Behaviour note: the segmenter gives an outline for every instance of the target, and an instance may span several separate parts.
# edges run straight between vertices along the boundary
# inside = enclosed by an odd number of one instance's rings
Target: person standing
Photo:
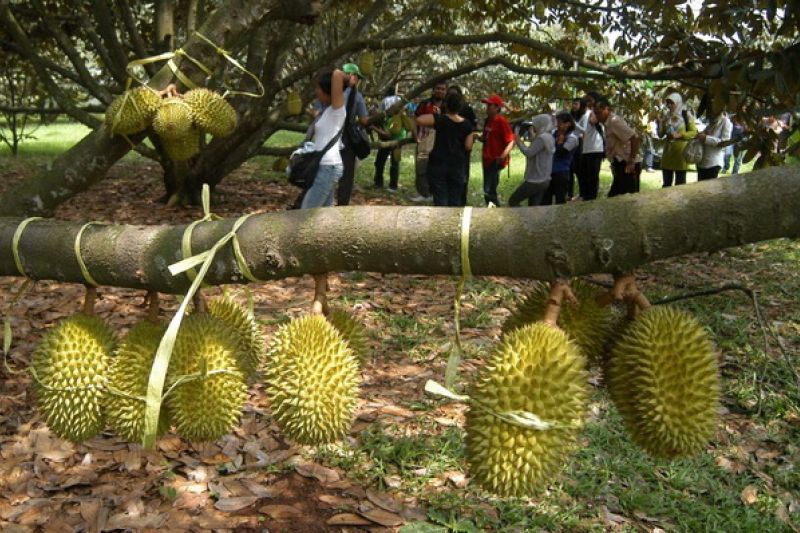
[[[428,159],[435,142],[435,130],[431,127],[419,127],[417,133],[417,142],[415,158],[415,185],[418,195],[410,200],[416,202],[422,202],[429,201],[431,195],[427,172]],[[443,102],[447,92],[447,82],[438,82],[433,89],[431,98],[420,102],[414,113],[416,117],[431,114],[439,114],[443,106]]]
[[[515,143],[514,135],[507,119],[501,114],[504,103],[501,97],[497,95],[493,95],[480,101],[486,104],[487,117],[481,138],[483,145],[482,155],[483,175],[483,184],[484,198],[487,205],[492,204],[499,206],[500,204],[497,192],[499,181],[500,171],[509,165],[509,154]]]
[[[732,122],[731,139],[733,143],[730,147],[730,156],[727,151],[724,158],[724,165],[723,172],[728,172],[731,156],[733,159],[733,167],[731,173],[733,175],[737,174],[741,166],[744,153],[740,146],[745,134],[745,127],[738,117],[734,116]]]
[[[578,180],[580,197],[584,200],[593,200],[597,198],[599,187],[599,177],[602,161],[605,156],[604,137],[603,129],[593,112],[594,104],[603,97],[595,91],[589,91],[585,97],[587,109],[575,128],[583,133],[582,150],[578,170]]]
[[[463,207],[464,189],[466,181],[465,170],[465,161],[473,143],[472,124],[459,114],[463,106],[463,98],[456,92],[449,92],[445,99],[443,113],[422,115],[416,118],[417,125],[421,127],[433,128],[436,132],[434,145],[430,153],[427,168],[429,183],[435,206],[452,207]]]
[[[342,70],[347,76],[345,81],[347,86],[344,92],[345,103],[350,102],[350,92],[355,91],[352,104],[347,106],[347,120],[355,120],[365,127],[368,125],[368,110],[363,96],[358,90],[357,85],[362,76],[358,65],[351,63],[343,65]],[[337,205],[345,206],[349,204],[351,198],[354,181],[356,165],[356,156],[348,141],[347,136],[343,136],[342,161],[344,170],[337,192]]]
[[[470,123],[473,132],[477,131],[477,117],[472,107],[467,103],[462,90],[458,85],[451,85],[448,89],[448,93],[455,92],[461,97],[464,104],[458,114]],[[469,185],[471,158],[471,148],[467,155],[465,163],[465,176],[464,197],[462,201],[462,205],[466,205]]]
[[[550,131],[552,127],[552,120],[549,114],[541,114],[533,117],[531,127],[533,139],[529,145],[525,145],[519,134],[514,134],[514,142],[526,158],[524,180],[512,194],[508,202],[510,207],[519,207],[522,202],[527,200],[529,206],[539,206],[549,186],[551,179],[553,160],[553,155],[556,151],[554,138]]]
[[[550,183],[541,205],[551,205],[554,198],[557,205],[566,203],[570,182],[570,171],[578,145],[578,139],[574,132],[575,124],[572,114],[568,112],[561,112],[556,117],[557,128],[554,134],[555,138],[555,151],[553,159]]]
[[[683,152],[687,144],[697,133],[696,123],[693,116],[684,108],[682,97],[677,93],[672,93],[664,99],[667,110],[660,122],[659,135],[666,141],[663,149],[661,163],[664,188],[672,186],[674,181],[675,186],[686,184],[686,175],[689,165],[683,156]]]
[[[392,108],[400,102],[401,98],[395,94],[395,87],[391,87],[385,92],[385,96],[379,107],[379,113],[383,113],[386,117],[382,127],[373,126],[373,130],[377,132],[379,137],[383,141],[401,140],[406,137],[407,133],[405,121],[411,120],[404,113],[404,107],[396,106],[400,108],[391,113]],[[390,165],[388,192],[394,192],[398,191],[399,177],[399,166],[402,146],[381,148],[377,151],[375,162],[374,188],[383,188],[385,166],[387,159],[391,158]]]
[[[584,131],[578,124],[586,113],[587,105],[585,98],[573,98],[570,113],[573,119],[574,128],[574,132],[578,139],[579,143],[573,155],[569,173],[569,181],[567,195],[567,199],[570,200],[574,197],[575,185],[577,179],[579,163],[582,150],[582,140]]]
[[[320,151],[341,132],[346,119],[345,101],[343,87],[345,83],[345,75],[340,69],[320,75],[315,90],[316,96],[323,105],[324,109],[314,125],[313,141],[315,150]],[[323,155],[313,183],[302,199],[301,209],[333,206],[334,187],[343,174],[342,158],[338,142],[335,142]],[[328,274],[314,274],[315,286],[315,294],[312,306],[312,314],[327,314],[328,308],[326,297]]]
[[[634,129],[629,126],[626,121],[614,113],[610,103],[607,99],[603,98],[594,104],[594,112],[598,122],[604,125],[606,145],[606,154],[611,163],[613,180],[608,196],[611,197],[624,194],[639,192],[641,168],[640,140]]]
[[[721,112],[715,117],[710,122],[703,132],[697,134],[697,139],[703,144],[703,156],[701,160],[697,165],[698,177],[698,181],[700,181],[717,178],[724,162],[726,148],[717,146],[731,138],[732,124],[725,112]]]

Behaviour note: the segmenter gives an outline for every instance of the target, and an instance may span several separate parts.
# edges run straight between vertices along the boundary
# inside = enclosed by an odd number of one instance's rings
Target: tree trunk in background
[[[198,12],[199,4],[199,0],[189,0],[187,7],[187,35],[191,35],[197,28]]]
[[[156,32],[155,39],[156,48],[161,52],[166,52],[174,49],[175,41],[174,8],[174,0],[158,0],[156,3],[156,9],[155,28]]]
[[[716,251],[724,248],[776,238],[800,236],[800,167],[773,167],[753,173],[609,199],[533,208],[473,209],[468,238],[471,269],[474,274],[549,279],[602,272],[623,273],[650,262],[691,253]],[[433,275],[440,274],[461,275],[462,209],[391,206],[328,208],[271,213],[252,217],[238,231],[242,252],[251,272],[259,279],[277,279],[333,271],[355,271]],[[111,225],[89,227],[82,236],[82,257],[91,275],[102,285],[176,292],[185,291],[190,283],[186,275],[171,276],[166,267],[182,259],[181,244],[185,226],[139,226]],[[33,278],[84,283],[72,246],[82,224],[47,220],[30,222],[20,239],[19,252],[25,273]],[[229,243],[219,251],[206,281],[211,284],[244,283]],[[194,254],[208,249],[231,228],[234,220],[223,220],[196,225],[191,243]],[[18,275],[12,255],[12,239],[20,219],[0,219],[0,275]]]

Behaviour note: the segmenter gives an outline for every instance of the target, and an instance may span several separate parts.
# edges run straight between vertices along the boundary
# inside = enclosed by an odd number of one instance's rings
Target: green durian
[[[178,433],[189,441],[210,441],[215,440],[230,432],[240,417],[247,394],[247,384],[239,365],[237,352],[241,349],[238,334],[224,322],[206,313],[199,313],[185,318],[176,339],[167,375],[167,389],[173,388],[165,399]]]
[[[182,97],[171,97],[164,100],[158,109],[153,120],[153,127],[155,132],[165,141],[177,141],[186,138],[194,129],[190,107]]]
[[[220,297],[209,301],[207,305],[209,314],[223,321],[234,329],[240,337],[241,342],[240,359],[240,366],[246,378],[251,379],[255,376],[259,369],[265,352],[265,342],[259,325],[251,312],[228,297]]]
[[[162,102],[161,96],[151,88],[142,86],[127,91],[115,98],[106,110],[105,119],[106,127],[112,136],[117,134],[124,135],[134,134],[145,130],[153,121],[154,117]]]
[[[178,138],[162,138],[162,144],[169,158],[176,162],[185,161],[196,155],[200,152],[200,131],[193,127],[182,137]]]
[[[301,114],[302,110],[302,100],[300,94],[296,91],[291,91],[287,94],[286,105],[287,113],[290,115],[297,115]]]
[[[235,109],[219,94],[206,88],[199,88],[188,91],[184,96],[184,102],[188,104],[192,120],[202,131],[221,137],[229,135],[235,130],[237,123],[237,115]]]
[[[367,334],[363,325],[350,313],[342,309],[333,308],[327,316],[328,320],[342,336],[352,350],[358,361],[362,363],[368,358],[369,352],[369,348],[367,342]]]
[[[687,312],[666,306],[654,306],[640,313],[628,327],[613,349],[607,368],[606,380],[609,392],[623,419],[626,428],[635,442],[653,456],[669,458],[690,456],[703,450],[717,428],[720,389],[717,360],[713,344],[704,328]]]
[[[109,425],[118,435],[131,442],[142,443],[144,434],[145,401],[141,400],[146,396],[153,361],[160,342],[166,330],[166,325],[145,320],[135,325],[129,332],[119,345],[109,367],[108,378],[108,392],[105,398],[105,409]],[[159,418],[158,433],[160,436],[168,430],[170,423],[168,412],[163,402]]]
[[[596,287],[579,279],[570,281],[570,287],[578,301],[577,306],[564,301],[559,314],[558,325],[572,337],[590,361],[596,363],[602,360],[606,346],[613,330],[612,316],[610,308],[601,306],[594,300],[602,291]],[[520,327],[543,319],[550,292],[549,284],[538,282],[517,308],[506,320],[503,326],[503,333],[506,334]]]
[[[55,434],[62,438],[78,443],[97,435],[103,428],[105,421],[103,405],[106,388],[106,373],[116,341],[113,331],[104,321],[95,316],[78,314],[61,321],[45,334],[33,355],[31,367],[34,375],[33,386],[46,423]]]
[[[273,338],[265,366],[265,388],[274,419],[288,437],[301,444],[320,444],[332,442],[342,437],[351,426],[357,401],[359,381],[359,364],[353,352],[333,325],[320,315],[310,315],[296,319],[281,327]]]
[[[508,334],[478,375],[469,392],[470,408],[466,417],[466,455],[471,476],[484,489],[501,496],[529,496],[542,488],[558,473],[576,442],[577,435],[586,413],[588,391],[586,363],[581,351],[565,332],[542,322],[537,322],[522,327]],[[532,429],[513,424],[499,417],[515,411],[525,411],[552,425],[549,429]]]

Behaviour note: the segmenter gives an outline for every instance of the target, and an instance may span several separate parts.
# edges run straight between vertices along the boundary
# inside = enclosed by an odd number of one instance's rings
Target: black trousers
[[[716,166],[704,169],[700,168],[697,169],[698,175],[698,181],[702,181],[706,180],[715,179],[718,177],[721,167],[719,166]]]
[[[556,172],[552,174],[550,184],[543,198],[542,205],[552,205],[554,198],[556,204],[562,204],[566,203],[570,182],[570,171],[565,171],[563,172]]]
[[[636,193],[640,191],[640,185],[641,163],[636,163],[633,173],[626,173],[625,168],[628,162],[614,160],[611,165],[613,179],[610,191],[608,197],[618,196],[624,194]]]
[[[542,203],[542,199],[548,188],[550,182],[545,182],[533,183],[524,181],[512,194],[509,200],[509,207],[519,207],[523,201],[527,200],[529,206],[540,206]]]
[[[662,169],[663,188],[669,187],[673,185],[673,176],[674,178],[674,185],[682,185],[686,183],[686,177],[687,171],[683,170],[678,170],[674,171],[672,170]]]
[[[351,198],[354,181],[356,159],[356,155],[349,147],[345,146],[340,152],[343,165],[343,174],[338,183],[337,198],[337,205],[345,206],[349,204]]]
[[[501,168],[500,164],[496,161],[492,161],[489,165],[483,165],[483,188],[485,201],[488,206],[490,202],[499,207],[500,205],[497,190],[499,183],[499,179]]]
[[[375,162],[374,186],[379,187],[383,187],[384,179],[384,170],[387,159],[390,159],[389,182],[389,188],[393,189],[397,189],[399,180],[399,158],[394,157],[393,153],[396,148],[382,148],[377,151]]]
[[[454,168],[444,165],[428,165],[428,179],[431,193],[433,197],[434,206],[451,207],[459,207],[465,205],[463,201],[465,197],[464,189],[466,184],[466,180],[463,168]]]
[[[597,198],[599,187],[599,177],[601,165],[604,157],[604,153],[583,153],[580,158],[578,177],[579,189],[580,195],[583,200],[592,200]]]

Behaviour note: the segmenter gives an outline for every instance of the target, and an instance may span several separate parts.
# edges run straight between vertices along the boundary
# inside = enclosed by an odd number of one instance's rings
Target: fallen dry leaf
[[[383,509],[373,507],[365,510],[359,509],[358,514],[377,524],[387,527],[393,527],[401,525],[404,523],[404,519],[399,515],[395,513],[387,511]]]
[[[308,477],[312,477],[323,483],[332,483],[340,480],[340,476],[338,472],[334,470],[312,462],[303,462],[295,465],[295,469],[300,476]]]
[[[742,491],[740,495],[741,501],[746,505],[751,505],[757,502],[757,497],[758,491],[756,487],[751,485],[747,485]]]
[[[384,493],[382,493],[372,489],[366,489],[366,498],[375,505],[385,510],[395,513],[401,512],[402,504],[396,500],[391,495]]]
[[[329,494],[322,494],[318,496],[319,500],[324,503],[337,508],[344,508],[351,507],[355,506],[356,502],[355,500],[350,498],[346,498],[341,496]]]
[[[267,505],[259,508],[260,513],[267,515],[274,520],[279,521],[284,521],[296,519],[302,516],[302,512],[297,508],[287,505],[279,505]]]
[[[221,498],[215,502],[214,508],[224,512],[234,512],[239,511],[256,503],[260,498],[257,496],[239,496],[237,497]]]
[[[334,516],[327,520],[326,524],[333,526],[360,526],[371,525],[373,522],[355,514],[349,513],[342,513]]]

